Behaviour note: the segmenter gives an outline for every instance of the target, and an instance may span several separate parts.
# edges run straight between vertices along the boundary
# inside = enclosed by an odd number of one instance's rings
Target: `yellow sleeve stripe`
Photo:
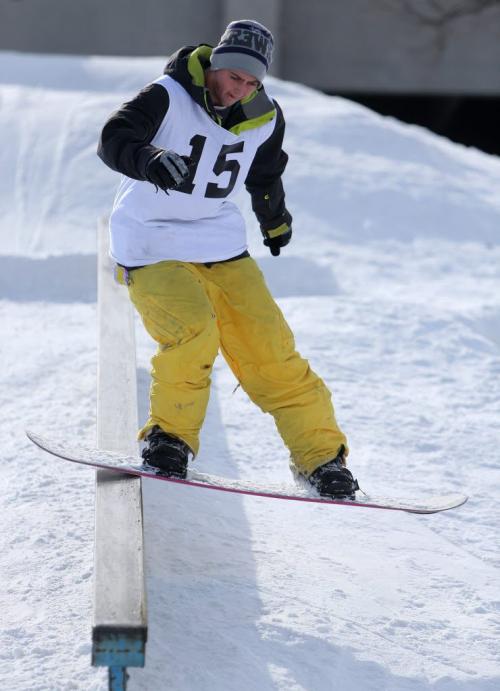
[[[270,238],[273,238],[281,235],[285,233],[289,230],[289,226],[285,223],[276,228],[271,230],[266,231],[266,235]]]

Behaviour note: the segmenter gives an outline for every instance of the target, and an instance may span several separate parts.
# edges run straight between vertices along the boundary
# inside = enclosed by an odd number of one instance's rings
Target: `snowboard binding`
[[[144,464],[159,469],[163,473],[170,476],[182,479],[186,479],[188,463],[193,451],[182,440],[175,436],[164,432],[157,424],[148,433],[145,438],[146,446],[141,453]]]

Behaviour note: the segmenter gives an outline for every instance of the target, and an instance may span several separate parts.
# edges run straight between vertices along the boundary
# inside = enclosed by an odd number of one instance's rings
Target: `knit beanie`
[[[258,22],[253,20],[238,20],[230,23],[227,27],[218,44],[213,50],[211,58],[211,69],[236,69],[245,71],[255,77],[261,83],[268,71],[272,58],[274,39],[272,34],[268,29]]]

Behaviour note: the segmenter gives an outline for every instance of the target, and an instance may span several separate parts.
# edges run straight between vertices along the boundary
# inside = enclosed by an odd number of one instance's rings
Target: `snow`
[[[374,493],[406,496],[457,491],[471,495],[468,504],[457,510],[427,517],[226,495],[144,481],[148,595],[150,627],[146,669],[131,669],[130,689],[330,691],[488,691],[500,688],[499,475],[500,356],[500,160],[338,98],[328,97],[300,85],[268,79],[287,116],[287,199],[295,219],[293,241],[277,260],[266,253],[245,195],[240,200],[248,222],[251,248],[296,335],[298,348],[333,390],[338,417],[351,441],[350,466],[362,485]],[[4,175],[0,179],[0,316],[3,327],[1,384],[3,489],[0,506],[3,519],[0,670],[1,688],[29,691],[105,690],[107,671],[90,667],[90,631],[93,548],[93,471],[45,457],[24,436],[25,427],[92,444],[95,440],[96,316],[95,226],[97,217],[108,212],[118,178],[95,157],[96,138],[107,115],[161,71],[163,59],[88,58],[0,54],[0,134]],[[219,357],[197,469],[243,479],[288,480],[287,456],[271,420],[249,402]],[[146,416],[149,360],[154,346],[137,323],[140,419]]]

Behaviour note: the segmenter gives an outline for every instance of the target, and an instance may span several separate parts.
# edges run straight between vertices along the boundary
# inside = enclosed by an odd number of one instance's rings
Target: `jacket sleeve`
[[[285,195],[281,178],[287,164],[288,156],[282,149],[283,140],[285,129],[285,121],[280,106],[275,102],[277,117],[275,127],[271,136],[258,148],[245,182],[246,188],[251,196],[253,210],[262,228],[268,229],[286,223],[290,226],[292,219],[285,206]]]
[[[150,84],[140,91],[138,95],[130,101],[125,103],[115,112],[109,118],[102,131],[98,146],[97,153],[103,162],[112,169],[134,179],[141,180],[146,180],[146,166],[151,157],[160,150],[150,144],[161,124],[168,110],[169,104],[169,96],[165,88],[158,84]]]

